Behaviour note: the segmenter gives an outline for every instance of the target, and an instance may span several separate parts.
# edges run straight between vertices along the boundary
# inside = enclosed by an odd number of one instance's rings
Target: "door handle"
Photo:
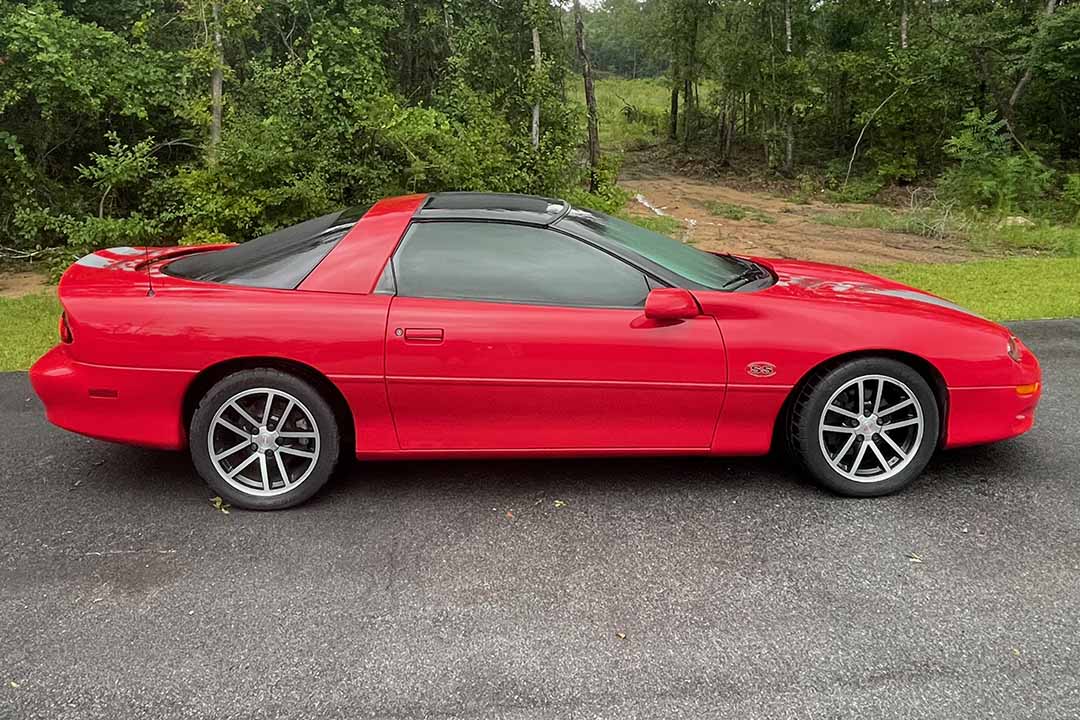
[[[444,338],[444,330],[441,328],[404,328],[404,339],[406,342],[438,344],[442,342]]]

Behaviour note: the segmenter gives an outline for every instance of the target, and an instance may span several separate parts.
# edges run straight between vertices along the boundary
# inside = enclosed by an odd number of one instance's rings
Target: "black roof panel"
[[[565,201],[537,196],[513,194],[468,192],[445,192],[430,194],[415,215],[419,219],[500,220],[541,225],[549,225],[562,217],[570,208]]]

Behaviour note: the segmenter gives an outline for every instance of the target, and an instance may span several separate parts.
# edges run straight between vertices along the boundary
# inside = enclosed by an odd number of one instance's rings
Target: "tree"
[[[576,46],[582,69],[587,112],[588,151],[589,173],[589,191],[595,193],[599,188],[599,177],[600,155],[598,131],[598,116],[592,71],[586,44],[584,24],[579,0],[574,0]]]

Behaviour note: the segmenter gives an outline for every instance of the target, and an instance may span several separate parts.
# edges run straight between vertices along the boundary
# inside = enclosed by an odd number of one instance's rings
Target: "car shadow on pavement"
[[[851,502],[818,488],[806,473],[785,458],[776,454],[764,457],[704,457],[356,461],[345,462],[328,485],[306,505],[313,508],[331,502],[371,500],[372,496],[394,496],[429,493],[443,498],[528,497],[615,493],[653,497],[688,492],[726,495],[734,499],[766,498],[773,495],[816,496]],[[104,492],[140,496],[148,502],[169,498],[183,501],[208,498],[210,492],[195,472],[187,453],[149,450],[94,443],[88,467],[82,468],[75,483],[96,486]],[[922,478],[899,496],[944,493],[975,484],[1006,483],[1014,474],[1029,470],[1039,456],[1024,438],[995,445],[938,452]]]

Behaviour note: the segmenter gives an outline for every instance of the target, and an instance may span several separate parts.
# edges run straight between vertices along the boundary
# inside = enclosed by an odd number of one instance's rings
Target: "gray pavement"
[[[773,459],[687,459],[388,463],[359,465],[302,508],[271,514],[216,511],[185,456],[109,445],[48,426],[23,374],[0,375],[0,718],[756,718],[1077,718],[1080,707],[1080,321],[1044,321],[1014,325],[1043,361],[1047,390],[1034,432],[1013,442],[940,454],[917,485],[896,497],[852,501],[827,494]]]

